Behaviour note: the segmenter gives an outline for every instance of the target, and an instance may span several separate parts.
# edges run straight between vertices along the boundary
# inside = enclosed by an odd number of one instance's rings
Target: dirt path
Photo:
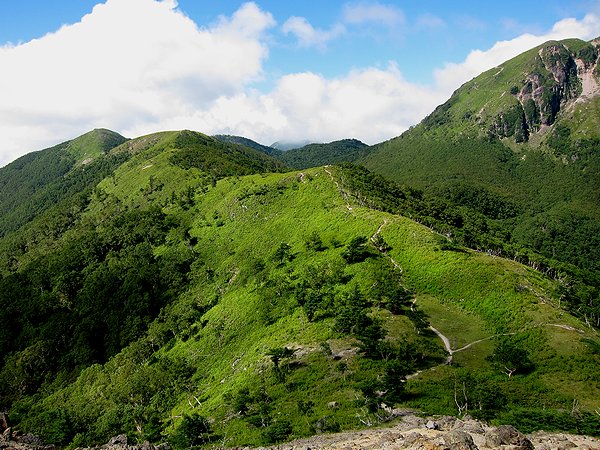
[[[402,274],[403,270],[399,263],[392,258],[387,252],[388,251],[380,251],[380,252],[384,257],[388,258],[393,265],[396,270],[399,270],[400,274]],[[386,219],[384,219],[384,222],[380,225],[375,233],[370,238],[372,242],[375,242],[375,237],[380,234],[384,226],[388,224],[390,222]]]
[[[347,195],[342,189],[339,184],[334,178],[332,173],[328,169],[331,165],[328,165],[324,166],[324,171],[328,174],[331,179],[332,183],[333,182],[340,193],[342,197],[345,202],[347,210],[352,212],[354,210],[353,209],[350,205],[347,200]]]

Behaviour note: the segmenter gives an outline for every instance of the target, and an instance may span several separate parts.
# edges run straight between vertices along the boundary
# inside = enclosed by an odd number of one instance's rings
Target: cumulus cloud
[[[319,48],[323,48],[327,42],[340,36],[346,32],[345,27],[340,24],[335,24],[328,30],[324,30],[316,29],[308,22],[306,18],[293,16],[286,21],[282,27],[282,31],[286,34],[293,34],[298,40],[299,45],[302,47],[311,47],[315,46]]]
[[[394,27],[404,24],[405,20],[405,16],[402,10],[393,5],[383,4],[376,2],[363,2],[359,3],[353,3],[345,5],[343,13],[344,22],[350,24],[381,24],[388,27]]]
[[[98,5],[78,23],[66,26],[55,32],[21,45],[0,47],[0,137],[0,165],[46,141],[47,136],[68,138],[97,126],[105,126],[121,130],[136,129],[142,123],[160,124],[164,118],[173,115],[188,115],[211,104],[223,95],[234,95],[262,76],[262,65],[269,52],[264,39],[265,31],[276,24],[273,17],[253,3],[245,3],[232,17],[223,17],[211,27],[199,28],[194,22],[177,10],[176,1],[134,0],[110,0]]]
[[[20,155],[78,135],[96,127],[107,127],[131,137],[162,130],[189,128],[210,134],[223,133],[243,135],[266,144],[283,139],[309,139],[323,142],[352,136],[371,144],[396,136],[420,120],[461,84],[479,73],[547,40],[571,37],[590,39],[600,34],[600,17],[590,13],[581,20],[564,19],[542,35],[524,34],[511,40],[499,42],[487,50],[474,50],[461,63],[449,63],[435,71],[433,84],[421,85],[407,81],[396,63],[391,62],[384,68],[364,67],[330,78],[311,72],[285,74],[277,79],[270,90],[257,90],[255,81],[261,80],[272,37],[268,33],[276,24],[273,16],[253,3],[243,4],[233,15],[220,17],[212,26],[200,27],[178,10],[175,0],[107,0],[79,22],[25,44],[0,47],[0,166]],[[374,23],[399,25],[405,21],[401,11],[380,3],[353,3],[344,9],[345,26]],[[341,31],[314,29],[303,17],[285,22],[284,29],[296,36],[303,45],[323,45]],[[434,17],[429,17],[430,25],[440,24]]]
[[[600,16],[593,14],[588,14],[581,20],[570,18],[564,19],[554,24],[551,30],[541,34],[523,34],[511,40],[499,41],[487,50],[472,50],[462,63],[447,63],[442,68],[435,70],[434,75],[437,86],[447,95],[462,84],[483,72],[492,68],[507,60],[512,58],[527,50],[550,40],[559,40],[569,38],[579,38],[583,40],[590,40],[600,35]]]

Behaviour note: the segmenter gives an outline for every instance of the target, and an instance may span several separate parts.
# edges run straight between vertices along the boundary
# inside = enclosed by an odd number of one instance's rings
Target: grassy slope
[[[0,236],[13,231],[61,201],[84,189],[86,184],[95,184],[106,175],[106,171],[113,165],[110,160],[103,163],[101,156],[127,139],[109,130],[94,130],[79,137],[48,149],[26,155],[0,169]],[[84,173],[87,167],[88,173]]]
[[[537,47],[484,73],[464,85],[454,93],[450,100],[439,107],[419,125],[396,138],[378,145],[360,162],[370,169],[403,184],[413,186],[460,201],[451,194],[461,188],[482,189],[517,206],[515,217],[501,221],[515,243],[531,247],[548,258],[562,260],[596,273],[599,244],[596,238],[600,229],[600,181],[598,177],[600,160],[597,149],[599,115],[597,98],[584,102],[564,105],[552,126],[532,135],[529,142],[516,144],[514,138],[490,139],[488,133],[499,114],[519,104],[516,96],[510,93],[512,87],[521,88],[527,75],[534,69],[541,71]],[[553,144],[551,139],[560,127],[569,129],[564,145]],[[575,52],[585,44],[577,39],[562,42]]]
[[[167,432],[175,430],[183,413],[198,412],[214,420],[213,428],[227,445],[258,444],[264,439],[260,429],[237,415],[231,400],[244,386],[257,393],[263,387],[271,399],[270,408],[275,421],[291,420],[293,436],[314,433],[316,423],[325,416],[343,428],[362,427],[361,423],[376,420],[357,400],[356,377],[377,377],[377,370],[364,365],[350,350],[337,362],[320,349],[325,340],[336,354],[356,347],[356,342],[337,333],[331,318],[310,323],[292,296],[264,290],[265,278],[283,280],[307,270],[310,265],[339,262],[342,249],[330,245],[331,240],[345,243],[357,235],[372,236],[382,224],[381,234],[392,247],[390,254],[402,268],[404,284],[417,294],[417,302],[430,316],[431,323],[447,335],[456,347],[500,333],[522,333],[538,370],[528,376],[517,376],[509,381],[502,375],[489,375],[514,404],[531,407],[542,402],[549,408],[568,408],[576,398],[586,410],[599,407],[597,360],[581,342],[582,336],[599,340],[597,335],[556,308],[556,285],[537,273],[514,262],[477,253],[440,251],[438,236],[426,228],[404,218],[345,204],[328,173],[322,167],[299,174],[260,175],[222,179],[215,187],[195,191],[195,206],[185,212],[175,205],[165,206],[169,214],[185,216],[191,236],[197,239],[189,288],[171,310],[199,307],[206,311],[198,321],[180,321],[175,340],[157,352],[155,358],[184,359],[194,373],[165,423]],[[135,363],[135,349],[128,349],[104,367],[95,366],[85,371],[76,384],[49,397],[44,403],[107,421],[117,406],[132,409],[138,400],[120,394],[126,379],[133,379],[153,364],[147,358]],[[486,357],[493,351],[490,339],[454,355],[459,366],[426,371],[408,383],[410,395],[406,404],[429,412],[456,413],[451,386],[463,370],[492,373]],[[145,190],[133,187],[146,184],[153,169],[157,178],[167,181],[175,176],[185,184],[194,182],[193,173],[170,173],[161,153],[152,159],[154,166],[136,172],[135,167],[149,165],[141,160],[122,167],[113,180],[106,179],[101,188],[128,203],[144,204]],[[283,384],[276,379],[266,351],[279,345],[297,348],[296,365]],[[405,318],[374,309],[373,313],[385,318],[385,326],[391,339],[416,341],[422,339],[415,334],[411,323]],[[368,291],[372,260],[346,267],[353,283]],[[270,259],[280,242],[289,242],[296,257],[282,267],[274,267]],[[307,236],[316,230],[329,248],[322,252],[308,252],[303,244]],[[175,236],[154,251],[158,254],[180,244]],[[433,335],[424,338],[437,352],[441,347],[440,341]],[[299,398],[315,403],[306,413],[299,408]],[[89,214],[103,215],[97,199],[93,202]],[[581,333],[559,328],[548,324],[567,325],[582,329]],[[257,274],[253,262],[262,261],[267,268]],[[570,357],[581,362],[578,366],[565,364]],[[339,402],[338,409],[327,408],[330,400]]]

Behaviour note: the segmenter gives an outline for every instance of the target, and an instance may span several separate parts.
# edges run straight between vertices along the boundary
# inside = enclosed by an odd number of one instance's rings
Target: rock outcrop
[[[600,450],[600,439],[584,436],[539,432],[529,435],[525,435],[510,425],[491,427],[479,421],[467,417],[460,419],[446,416],[423,419],[412,414],[406,414],[398,424],[390,427],[315,436],[267,448],[274,450],[314,450],[318,449],[339,450],[376,450],[380,449],[393,450],[409,449],[414,450],[484,450],[491,449],[514,450],[565,450],[569,449],[590,450]]]
[[[485,450],[490,449],[513,450],[600,450],[600,439],[587,436],[540,432],[525,435],[512,426],[506,425],[491,427],[467,416],[462,419],[446,416],[422,418],[407,410],[403,410],[400,422],[393,426],[356,431],[331,434],[323,434],[262,449],[283,450],[314,450],[318,449],[339,450],[405,450]],[[0,428],[0,450],[55,450],[55,445],[47,445],[36,435],[14,433],[5,421],[5,429]],[[126,435],[119,435],[112,438],[104,445],[79,450],[172,450],[168,443],[156,445],[148,443],[130,444]],[[3,418],[0,414],[0,425]]]

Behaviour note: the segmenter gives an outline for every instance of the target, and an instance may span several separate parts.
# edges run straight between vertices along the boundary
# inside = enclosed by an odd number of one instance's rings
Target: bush
[[[174,433],[170,438],[170,442],[175,449],[185,449],[207,443],[211,441],[212,437],[210,424],[206,418],[196,413],[192,415],[185,415],[181,423]]]
[[[263,441],[266,444],[276,443],[285,440],[292,432],[292,428],[291,423],[287,420],[283,420],[275,422],[266,428],[262,433]]]
[[[342,257],[350,264],[364,261],[370,254],[369,250],[366,245],[368,241],[367,237],[361,236],[357,236],[352,239],[342,254]]]

